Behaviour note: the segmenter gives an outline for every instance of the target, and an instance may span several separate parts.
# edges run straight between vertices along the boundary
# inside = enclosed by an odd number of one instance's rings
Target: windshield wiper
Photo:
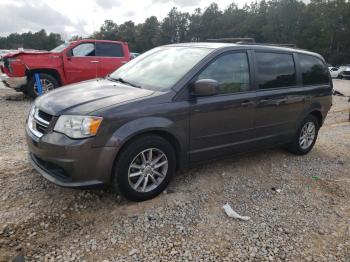
[[[138,88],[142,88],[142,87],[127,81],[122,78],[118,77],[120,78],[114,78],[109,75],[106,77],[110,80],[120,82],[124,84],[125,84]]]

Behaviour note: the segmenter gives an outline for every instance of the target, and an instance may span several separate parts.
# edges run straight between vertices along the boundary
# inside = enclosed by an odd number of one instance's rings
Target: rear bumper
[[[27,78],[26,76],[22,77],[9,77],[7,74],[3,73],[1,74],[0,75],[0,81],[4,83],[5,85],[6,86],[11,88],[18,89],[27,84]]]

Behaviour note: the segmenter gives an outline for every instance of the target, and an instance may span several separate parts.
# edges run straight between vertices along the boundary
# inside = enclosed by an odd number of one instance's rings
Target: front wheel
[[[308,153],[313,147],[316,141],[318,133],[319,127],[318,120],[313,115],[309,115],[309,116],[305,118],[301,124],[295,137],[291,143],[287,146],[287,149],[291,152],[298,155],[303,155]]]
[[[136,139],[127,144],[120,154],[115,165],[112,183],[114,189],[122,194],[126,198],[133,201],[142,201],[153,198],[162,192],[168,185],[175,172],[176,160],[174,149],[170,143],[162,137],[154,135],[148,135]]]
[[[41,73],[39,74],[40,78],[40,82],[42,87],[42,94],[44,94],[58,87],[59,86],[58,82],[55,77],[52,76],[48,74]],[[39,92],[39,91],[34,74],[29,81],[28,83],[27,90],[29,96],[33,98],[35,98],[40,95]]]

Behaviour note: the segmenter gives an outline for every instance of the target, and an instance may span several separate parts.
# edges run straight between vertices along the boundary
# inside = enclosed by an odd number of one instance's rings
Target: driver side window
[[[95,56],[95,45],[92,43],[83,43],[73,48],[71,52],[72,56],[77,57]]]
[[[232,53],[220,56],[220,57],[210,64],[199,74],[198,79],[212,79],[218,81],[219,85],[219,94],[227,94],[248,91],[250,86],[249,66],[247,54],[245,53]]]

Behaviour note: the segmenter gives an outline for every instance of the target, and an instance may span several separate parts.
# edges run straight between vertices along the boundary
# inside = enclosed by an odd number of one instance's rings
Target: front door
[[[98,65],[99,61],[95,55],[95,42],[84,42],[70,49],[67,55],[64,59],[64,69],[67,81],[67,83],[73,83],[86,80],[91,79],[98,77]]]
[[[250,72],[248,60],[248,56],[246,52],[229,52],[221,55],[212,62],[197,76],[195,80],[202,79],[213,79],[219,82],[219,94],[214,96],[206,97],[198,97],[193,100],[190,111],[190,161],[194,161],[226,154],[232,152],[246,149],[252,144],[253,134],[253,129],[256,93],[252,88],[250,77]]]

